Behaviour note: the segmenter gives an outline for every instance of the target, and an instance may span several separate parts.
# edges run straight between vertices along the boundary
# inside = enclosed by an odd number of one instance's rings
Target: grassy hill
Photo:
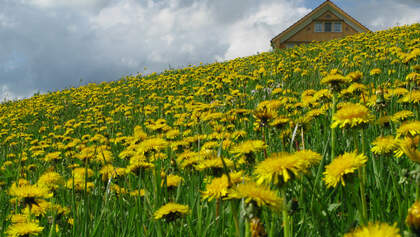
[[[420,225],[420,184],[420,120],[420,23],[379,32],[360,34],[333,41],[303,45],[282,51],[266,53],[224,62],[166,71],[145,76],[128,76],[118,81],[83,86],[0,104],[0,232],[13,236],[38,233],[43,236],[252,236],[267,234],[271,236],[341,236],[357,228],[374,229],[389,234],[419,231]]]

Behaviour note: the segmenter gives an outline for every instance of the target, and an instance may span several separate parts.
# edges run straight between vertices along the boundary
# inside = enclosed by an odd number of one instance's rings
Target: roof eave
[[[312,11],[303,17],[285,30],[276,36],[271,40],[272,45],[274,41],[285,36],[296,28],[304,24],[304,26],[299,28],[303,28],[307,25],[313,20],[309,21],[312,16],[316,14],[320,11],[327,5],[337,12],[340,15],[344,18],[343,20],[350,24],[355,29],[360,32],[371,32],[368,28],[363,25],[340,8],[330,1],[326,1],[320,5]],[[282,43],[292,36],[288,36],[290,37],[286,37],[286,39],[280,40],[280,43]],[[325,12],[325,11],[321,12],[323,13],[317,15],[321,15]],[[346,19],[350,20],[348,21],[344,20]],[[320,16],[317,16],[314,18],[318,17]]]

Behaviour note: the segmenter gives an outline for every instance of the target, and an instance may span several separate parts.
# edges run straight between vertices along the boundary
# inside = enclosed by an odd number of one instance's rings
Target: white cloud
[[[25,0],[23,1],[27,3],[40,8],[70,8],[87,9],[91,9],[103,6],[109,2],[111,0]]]
[[[144,8],[139,5],[129,1],[122,1],[118,3],[107,7],[103,9],[96,15],[92,15],[89,19],[89,24],[95,29],[108,29],[120,25],[135,24],[139,24],[145,21],[145,17],[146,13]]]
[[[17,100],[30,97],[31,96],[37,91],[33,90],[28,93],[21,94],[13,92],[7,85],[0,85],[0,103],[13,100]]]
[[[339,4],[343,9],[372,31],[384,30],[393,27],[420,22],[420,0],[362,0],[348,1],[340,0],[341,4]]]
[[[213,18],[208,11],[205,4],[196,2],[184,7],[179,7],[179,1],[173,0],[168,1],[166,5],[158,4],[150,1],[146,4],[141,4],[135,1],[126,0],[118,2],[103,9],[96,15],[92,15],[89,19],[90,27],[94,30],[97,40],[98,52],[112,61],[114,56],[117,55],[133,58],[143,58],[144,60],[139,59],[137,64],[130,65],[139,65],[143,61],[150,70],[161,70],[170,65],[181,66],[194,63],[193,58],[207,58],[207,61],[215,61],[214,55],[201,53],[207,50],[202,46],[207,44],[207,47],[215,47],[216,51],[220,49],[220,42],[210,45],[209,42],[213,41],[215,35],[222,36],[217,32],[221,32],[223,27],[215,24]],[[107,55],[103,55],[105,51]]]
[[[387,3],[390,4],[389,8],[381,8],[378,12],[379,14],[372,16],[373,18],[370,23],[373,28],[379,30],[389,28],[394,26],[398,26],[416,23],[420,21],[420,5],[418,8],[414,8],[408,5],[402,4],[397,2]]]
[[[298,20],[312,10],[310,9],[297,6],[290,2],[284,1],[280,1],[278,2],[261,5],[257,11],[246,18],[242,19],[229,27],[227,34],[229,48],[225,54],[223,59],[232,59],[237,57],[241,57],[254,54],[258,52],[263,52],[271,50],[270,40],[276,35]]]

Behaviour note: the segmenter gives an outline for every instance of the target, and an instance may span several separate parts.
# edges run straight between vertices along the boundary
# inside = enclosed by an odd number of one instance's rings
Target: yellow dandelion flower
[[[399,141],[399,149],[395,151],[397,157],[401,157],[403,153],[404,154],[410,159],[415,162],[420,163],[420,152],[417,148],[418,145],[420,141],[420,136],[415,136],[417,137],[406,137],[402,140]]]
[[[167,139],[172,139],[170,140],[174,139],[180,135],[180,131],[177,129],[172,129],[168,131],[167,131],[165,135]]]
[[[141,151],[146,154],[147,153],[152,151],[157,152],[161,150],[166,148],[169,144],[167,141],[161,138],[151,138],[143,141],[139,144],[139,151]]]
[[[192,158],[186,159],[181,161],[180,166],[183,169],[194,169],[194,168],[202,159],[200,157],[196,156],[194,157],[190,157]]]
[[[142,141],[146,139],[147,138],[147,134],[143,131],[142,127],[137,125],[134,129],[134,133],[133,136],[137,141]]]
[[[54,152],[46,154],[44,158],[44,161],[48,162],[60,160],[61,158],[61,152],[57,151],[59,152]]]
[[[275,118],[269,125],[273,127],[275,127],[279,129],[283,128],[288,125],[289,125],[290,121],[291,121],[290,118],[282,116],[278,116],[280,117]]]
[[[417,82],[415,81],[420,80],[420,73],[414,72],[409,73],[406,77],[407,82],[408,81],[412,81]]]
[[[68,179],[65,186],[69,189],[73,189],[73,188],[78,191],[84,191],[86,185],[86,191],[89,192],[94,188],[94,183],[92,182],[86,182],[85,178],[77,177],[76,175],[76,177]]]
[[[169,174],[171,175],[166,176],[166,186],[167,188],[176,187],[180,185],[180,184],[183,180],[183,178],[177,175]],[[164,184],[164,180],[162,180],[161,184],[162,188]]]
[[[259,185],[253,182],[249,182],[245,183],[241,183],[228,192],[228,196],[224,199],[240,199],[244,198],[246,203],[252,202],[256,203],[259,207],[267,205],[275,209],[281,209],[283,201],[283,199],[277,196],[275,192],[271,190],[267,187]]]
[[[27,204],[32,204],[37,203],[35,199],[50,198],[53,196],[53,195],[47,187],[38,185],[25,184],[17,186],[14,182],[10,187],[9,191],[9,195],[10,195],[17,198],[18,199],[23,199],[24,203]]]
[[[381,126],[389,126],[392,120],[392,116],[382,116],[378,118],[375,123]]]
[[[206,185],[206,190],[202,192],[202,198],[206,200],[210,201],[214,199],[219,199],[224,197],[227,195],[229,186],[228,179],[226,175],[221,176],[223,177],[214,178],[211,182]]]
[[[352,94],[356,92],[359,93],[365,91],[367,89],[366,85],[359,83],[352,83],[349,87],[344,90],[342,90],[341,94],[344,94],[342,95],[349,93],[347,94]]]
[[[103,166],[99,172],[102,176],[102,181],[105,182],[109,180],[110,178],[114,178],[125,175],[126,173],[126,169],[118,167],[114,167],[113,165],[109,164],[104,166]]]
[[[254,116],[264,125],[269,121],[276,117],[277,117],[277,113],[273,107],[269,105],[263,105],[259,104],[255,110],[254,112]]]
[[[220,145],[219,142],[215,141],[207,141],[209,142],[205,142],[202,146],[201,149],[204,150],[208,150],[217,149],[219,146]]]
[[[345,234],[344,237],[402,237],[399,233],[399,229],[396,227],[396,223],[392,226],[386,223],[368,223],[368,225],[363,227],[356,228],[355,230],[350,233]]]
[[[222,177],[217,177],[212,179],[211,182],[206,184],[206,190],[202,192],[202,197],[205,201],[206,198],[209,202],[213,199],[217,199],[225,197],[227,194],[229,186],[229,182],[228,178],[226,174],[223,174]],[[241,182],[245,182],[249,180],[249,178],[245,176],[243,171],[239,171],[237,172],[233,172],[229,173],[230,181],[232,185],[234,185]]]
[[[52,203],[42,199],[36,199],[35,202],[37,204],[32,204],[29,209],[29,206],[27,206],[21,211],[26,215],[40,216],[44,216],[47,212],[47,211],[52,209],[53,207]]]
[[[313,95],[315,96],[313,96],[316,101],[328,101],[332,96],[331,92],[327,89],[322,89],[318,91]]]
[[[146,161],[145,160],[141,160],[135,159],[131,158],[133,159],[130,159],[130,163],[129,164],[126,168],[126,173],[132,173],[139,174],[141,170],[145,170],[149,169],[154,168],[154,164]]]
[[[96,154],[97,154],[95,146],[90,146],[88,147],[84,146],[83,148],[82,146],[80,153],[75,154],[74,157],[75,158],[85,161],[83,160],[89,160],[93,159]]]
[[[372,147],[371,150],[374,154],[379,155],[387,154],[393,152],[398,146],[398,140],[397,140],[392,136],[379,136],[381,137],[377,137],[372,143]]]
[[[369,74],[371,75],[369,76],[378,75],[382,73],[382,70],[378,68],[374,68],[376,69],[372,69]]]
[[[341,128],[348,127],[355,127],[357,126],[366,124],[372,121],[374,117],[371,114],[368,108],[360,104],[345,103],[333,116],[333,122],[331,125],[332,129],[338,126]]]
[[[166,204],[157,210],[154,214],[154,219],[157,220],[164,218],[166,221],[170,222],[185,215],[189,213],[189,209],[188,205],[184,205],[176,203],[171,202]]]
[[[355,151],[351,153],[345,153],[335,158],[330,164],[326,166],[326,170],[325,170],[323,179],[327,186],[328,187],[336,187],[339,182],[345,187],[344,177],[345,175],[353,173],[367,162],[367,157],[363,154],[357,154]]]
[[[401,98],[396,102],[402,103],[405,103],[420,104],[420,91],[418,90],[412,90],[412,91],[407,93]]]
[[[147,121],[145,124],[147,128],[153,131],[155,131],[159,133],[168,131],[169,129],[170,131],[170,126],[167,125],[165,119],[158,119],[155,121]]]
[[[267,146],[263,141],[259,140],[248,140],[232,147],[230,151],[231,153],[236,154],[236,156],[248,155],[252,153],[260,151],[266,148]]]
[[[401,110],[403,111],[399,111],[392,115],[391,120],[394,122],[400,122],[406,120],[408,118],[414,117],[414,113],[412,111],[406,110]]]
[[[223,169],[224,167],[224,166],[220,157],[214,156],[216,157],[211,157],[210,159],[202,160],[195,166],[195,169],[198,171],[202,171],[206,169],[217,170]],[[232,160],[225,158],[223,158],[224,161],[227,168],[229,168],[233,167],[234,164]]]
[[[229,174],[231,181],[232,184],[236,184],[242,182],[248,181],[249,179],[249,177],[245,176],[244,171],[239,171],[235,172],[230,172]],[[224,175],[225,177],[225,174]]]
[[[96,149],[96,154],[94,157],[94,161],[97,162],[101,163],[103,164],[112,162],[113,158],[113,154],[110,149],[109,147],[105,146],[98,146]]]
[[[112,184],[110,189],[117,194],[122,195],[126,194],[128,193],[127,189],[116,184]]]
[[[321,84],[326,84],[330,86],[335,89],[339,89],[337,87],[341,84],[349,83],[351,79],[340,74],[330,74],[321,79]]]
[[[325,114],[326,110],[325,108],[319,108],[317,109],[313,109],[307,112],[304,116],[297,119],[296,122],[303,124],[310,124],[311,121],[315,118]]]
[[[67,224],[68,223],[73,226],[74,224],[74,218],[70,218],[67,220]]]
[[[301,151],[294,152],[292,156],[299,160],[301,160],[303,166],[305,166],[305,168],[308,168],[313,166],[317,164],[321,161],[322,157],[320,154],[311,150],[301,150]]]
[[[359,71],[354,71],[356,72],[351,72],[348,74],[347,75],[348,78],[350,78],[351,82],[355,82],[360,80],[363,76],[363,73]]]
[[[40,186],[44,186],[51,190],[55,190],[59,188],[60,186],[64,184],[64,179],[59,173],[52,171],[51,172],[47,172],[40,176],[37,182],[38,185]]]
[[[272,183],[276,184],[282,181],[287,182],[292,177],[291,175],[297,176],[303,169],[305,167],[303,161],[292,155],[288,153],[275,153],[268,158],[256,165],[254,173],[257,177],[257,183],[261,184],[262,183]]]
[[[23,223],[28,222],[29,218],[29,216],[25,214],[12,214],[14,215],[10,215],[10,219],[11,223]]]
[[[405,88],[398,87],[394,89],[392,89],[388,92],[390,92],[390,95],[398,97],[402,96],[408,93],[409,91]]]
[[[22,236],[37,235],[43,231],[44,227],[38,225],[38,223],[34,222],[24,222],[22,223],[16,223],[9,226],[6,232],[7,235],[13,237]]]
[[[414,120],[416,121],[407,121],[402,124],[397,130],[396,132],[397,138],[401,137],[402,136],[415,136],[420,134],[420,121]]]
[[[235,140],[239,140],[237,139],[246,137],[247,133],[246,131],[242,130],[238,130],[234,131],[232,134],[231,132],[230,139]]]
[[[139,190],[130,191],[130,196],[135,197],[142,197],[144,196],[146,192],[145,189],[137,189]]]
[[[410,228],[416,232],[419,232],[420,230],[420,202],[417,202],[417,201],[408,209],[408,213],[406,219],[406,223]]]
[[[89,168],[87,169],[84,167],[78,167],[73,169],[72,173],[75,178],[85,179],[86,175],[88,178],[93,176],[94,175],[94,171],[93,170]]]

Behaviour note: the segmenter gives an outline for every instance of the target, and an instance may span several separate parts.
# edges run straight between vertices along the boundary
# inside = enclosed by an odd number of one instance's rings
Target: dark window
[[[322,32],[322,23],[320,22],[316,22],[315,25],[315,32]]]
[[[341,22],[335,22],[334,25],[334,32],[342,32],[342,26]]]
[[[324,31],[327,32],[331,32],[332,30],[332,23],[330,22],[325,22],[325,26]]]

